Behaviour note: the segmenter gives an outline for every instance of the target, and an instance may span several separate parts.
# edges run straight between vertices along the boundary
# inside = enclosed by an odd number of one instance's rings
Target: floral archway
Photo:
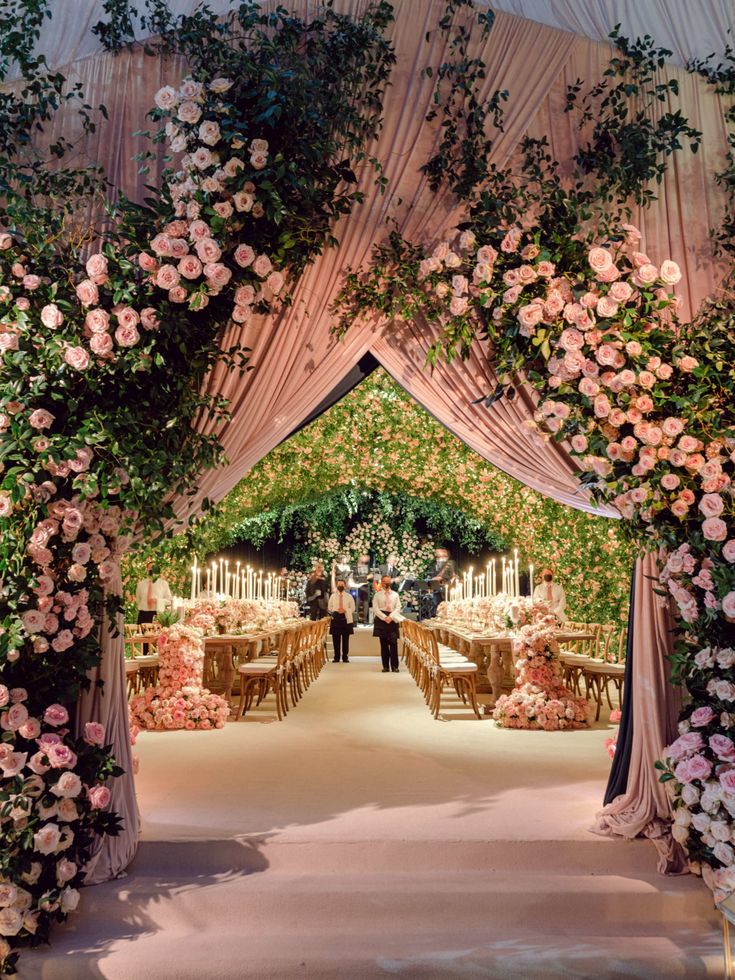
[[[650,43],[621,39],[611,74],[588,93],[568,92],[568,108],[579,113],[583,130],[572,183],[561,181],[544,140],[523,140],[519,168],[505,163],[534,119],[509,102],[498,77],[513,24],[464,2],[426,4],[429,72],[415,78],[418,27],[401,1],[373,3],[357,17],[350,2],[300,18],[246,4],[225,20],[203,13],[179,22],[162,4],[150,6],[148,28],[161,34],[156,53],[186,58],[166,62],[174,84],[158,88],[148,166],[165,165],[148,205],[121,199],[102,223],[86,207],[104,198],[106,188],[93,168],[51,167],[28,152],[28,132],[44,124],[56,160],[74,148],[52,125],[55,108],[79,97],[32,49],[45,4],[9,10],[18,75],[4,104],[0,164],[6,196],[0,240],[2,487],[0,505],[3,605],[0,766],[2,770],[0,948],[3,970],[13,969],[18,945],[45,940],[51,923],[76,907],[80,883],[122,868],[135,849],[136,823],[125,715],[121,707],[122,641],[108,627],[120,621],[119,561],[133,540],[200,508],[206,494],[219,499],[247,469],[308,413],[375,339],[387,344],[402,319],[421,334],[443,382],[469,365],[494,425],[476,434],[529,481],[544,466],[549,493],[616,503],[634,540],[668,553],[660,578],[680,607],[680,644],[673,666],[691,696],[663,776],[674,785],[675,835],[715,889],[733,889],[732,620],[735,616],[731,482],[733,470],[731,292],[720,293],[687,327],[677,319],[676,263],[643,253],[625,208],[650,206],[670,154],[698,146],[702,135],[682,114],[657,112],[678,87],[656,73],[665,59]],[[369,267],[348,277],[339,300],[341,343],[321,327],[342,279],[336,269],[316,260],[335,241],[339,265],[362,266],[373,242],[380,246]],[[564,39],[533,28],[546,59],[519,58],[531,90],[568,52]],[[697,64],[703,88],[711,83],[731,121],[732,73]],[[98,32],[111,51],[124,46],[130,22],[123,3]],[[395,210],[372,204],[348,221],[375,181]],[[79,98],[77,124],[94,133],[94,110]],[[732,254],[730,207],[718,241],[725,255]],[[114,861],[100,839],[122,830]],[[732,154],[720,174],[722,187],[732,187]],[[456,422],[471,430],[480,409]],[[221,448],[233,454],[229,471],[222,466]],[[274,355],[278,328],[289,338]],[[436,243],[460,219],[460,233]],[[385,90],[398,51],[393,90]],[[385,237],[384,218],[399,229]]]

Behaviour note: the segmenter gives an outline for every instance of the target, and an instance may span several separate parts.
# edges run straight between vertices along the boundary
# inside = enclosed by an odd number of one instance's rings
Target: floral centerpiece
[[[190,606],[186,613],[185,620],[187,624],[201,630],[205,635],[228,634],[235,635],[275,628],[299,617],[299,610],[296,601],[275,599],[267,600],[246,599],[240,600],[231,599],[223,600],[201,599]]]
[[[590,707],[585,698],[575,696],[563,685],[558,643],[556,643],[553,617],[545,617],[540,621],[522,627],[516,664],[517,675],[516,688],[510,695],[502,695],[497,701],[492,715],[499,727],[519,729],[541,729],[547,731],[582,728],[587,725]]]
[[[489,632],[493,630],[502,631],[526,625],[548,615],[548,608],[545,604],[536,602],[530,597],[509,595],[502,593],[489,597],[443,601],[437,609],[437,620],[444,622],[472,626]]]
[[[132,698],[130,704],[131,727],[136,725],[149,730],[222,728],[230,712],[228,701],[203,687],[204,650],[201,629],[192,626],[177,624],[162,632],[158,640],[158,651],[160,660],[159,684]]]

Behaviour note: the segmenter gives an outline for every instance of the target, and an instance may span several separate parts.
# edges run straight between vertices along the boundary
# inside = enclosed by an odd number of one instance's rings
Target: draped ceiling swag
[[[386,218],[392,218],[407,238],[435,242],[454,227],[459,216],[450,194],[430,192],[419,170],[437,145],[437,126],[425,122],[434,82],[421,76],[422,67],[446,60],[448,43],[435,29],[445,0],[394,0],[397,63],[385,99],[385,126],[371,153],[383,161],[390,191],[380,196],[368,171],[360,178],[366,201],[336,230],[340,243],[307,269],[296,289],[293,307],[270,319],[243,327],[233,324],[223,342],[227,346],[239,342],[251,348],[253,369],[243,379],[216,369],[206,384],[231,400],[232,418],[220,432],[229,465],[203,475],[198,496],[179,507],[181,514],[196,509],[204,496],[220,500],[254,464],[311,414],[368,351],[441,422],[492,463],[536,489],[572,506],[591,509],[576,483],[575,466],[561,446],[534,438],[527,425],[532,402],[528,394],[488,410],[471,402],[488,391],[495,378],[479,343],[468,360],[426,372],[423,357],[432,337],[424,324],[363,323],[338,342],[332,337],[330,307],[347,267],[357,268],[368,260],[373,245],[384,237]],[[563,109],[565,86],[580,76],[591,84],[599,79],[613,49],[601,39],[619,20],[626,35],[649,33],[674,50],[674,63],[722,49],[725,29],[734,21],[730,0],[607,2],[603,0],[505,0],[493,4],[498,16],[481,52],[487,65],[486,95],[500,87],[510,91],[504,132],[494,141],[493,158],[498,165],[510,161],[523,135],[547,136],[555,156],[567,160],[580,138]],[[110,116],[94,135],[84,136],[72,115],[59,115],[46,138],[64,135],[76,141],[78,161],[102,164],[114,186],[139,199],[155,174],[141,178],[131,158],[144,147],[138,131],[160,85],[179,82],[186,68],[179,58],[158,62],[138,49],[113,56],[104,53],[88,30],[102,16],[101,1],[57,2],[39,44],[51,63],[82,84],[89,103],[105,102]],[[685,273],[680,290],[689,316],[719,281],[723,272],[712,257],[709,229],[718,223],[725,197],[711,176],[724,167],[727,142],[723,102],[702,80],[673,63],[659,70],[662,78],[678,77],[683,111],[704,136],[701,152],[677,154],[660,189],[658,203],[635,217],[653,261],[674,258]],[[635,743],[627,789],[607,823],[619,834],[657,833],[657,821],[668,814],[668,804],[650,764],[671,733],[673,713],[664,678],[662,610],[650,587],[651,559],[639,579],[647,585],[639,600],[632,652],[642,693],[661,689],[659,696],[636,712]],[[104,693],[85,698],[81,715],[105,722],[119,762],[130,773],[122,641],[102,631]],[[104,880],[125,868],[137,845],[137,813],[131,775],[114,782],[112,807],[124,817],[125,833],[105,842],[91,880]],[[337,10],[361,12],[368,0],[334,0]],[[314,0],[289,0],[288,7],[305,16],[316,7]],[[175,10],[189,13],[196,5],[189,0],[173,0]],[[213,9],[225,9],[224,0],[211,0]]]

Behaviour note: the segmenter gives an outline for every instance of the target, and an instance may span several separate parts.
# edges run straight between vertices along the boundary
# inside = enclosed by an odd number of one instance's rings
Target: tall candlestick
[[[192,571],[190,599],[193,603],[195,601],[196,587],[196,571],[197,573],[196,558],[191,570]]]
[[[219,591],[221,594],[224,590],[224,559],[220,557],[219,564],[219,580],[218,578],[219,586]]]
[[[216,597],[217,589],[217,566],[216,562],[212,562],[212,592]]]
[[[533,563],[529,563],[529,596],[533,596],[534,586],[534,567]]]
[[[240,587],[241,583],[240,572],[241,561],[237,561],[236,566],[236,573],[235,584],[236,593],[235,598],[240,599],[242,598]]]
[[[202,590],[202,572],[200,566],[197,573],[197,600]]]
[[[515,595],[520,597],[519,578],[519,565],[518,550],[516,547],[514,550],[514,575]]]
[[[207,578],[206,583],[207,593],[208,597],[211,597],[211,569],[207,567]]]

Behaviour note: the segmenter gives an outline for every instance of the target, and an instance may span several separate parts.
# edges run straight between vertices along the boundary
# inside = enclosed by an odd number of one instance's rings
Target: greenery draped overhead
[[[482,459],[425,412],[385,371],[380,368],[318,419],[272,451],[252,469],[234,490],[195,527],[159,548],[161,563],[171,566],[173,583],[184,589],[193,553],[202,558],[236,542],[241,534],[275,521],[289,509],[307,507],[319,514],[331,491],[374,490],[454,507],[485,528],[488,536],[518,549],[523,560],[553,567],[567,589],[570,608],[575,617],[599,621],[618,621],[626,615],[633,548],[619,535],[619,522],[569,509],[516,482]],[[147,554],[141,552],[127,561],[129,595]]]

